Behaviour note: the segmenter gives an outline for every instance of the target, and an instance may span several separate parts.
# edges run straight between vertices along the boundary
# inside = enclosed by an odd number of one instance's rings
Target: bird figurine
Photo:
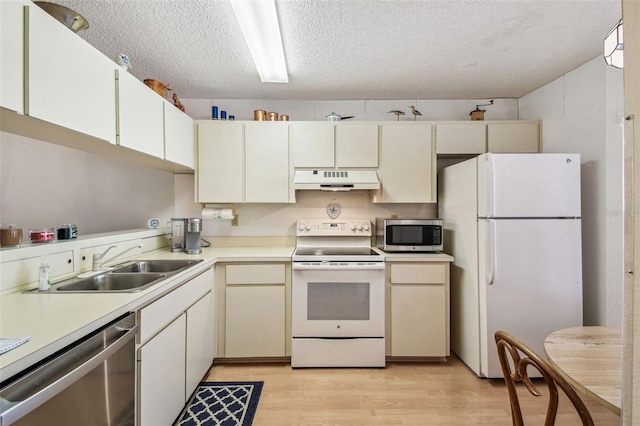
[[[414,121],[416,121],[417,116],[422,116],[422,113],[414,108],[416,107],[414,106],[413,105],[408,107],[412,109],[411,110],[412,114],[414,114]]]
[[[122,68],[127,71],[131,68],[131,65],[130,60],[128,56],[124,54],[117,54],[115,58],[115,62]]]
[[[185,112],[185,108],[181,102],[180,101],[177,95],[174,93],[172,97],[173,98],[174,106],[181,110],[183,112]]]
[[[396,115],[397,119],[398,122],[399,120],[400,115],[405,115],[405,113],[404,111],[396,110],[390,110],[392,111],[388,111],[388,113],[392,113]]]

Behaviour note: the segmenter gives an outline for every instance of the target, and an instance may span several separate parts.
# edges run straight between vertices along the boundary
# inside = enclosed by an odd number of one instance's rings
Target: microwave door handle
[[[495,224],[492,220],[487,220],[486,223],[486,257],[485,255],[486,262],[485,264],[487,273],[486,276],[486,283],[491,286],[494,283],[497,266],[496,264],[495,241]]]

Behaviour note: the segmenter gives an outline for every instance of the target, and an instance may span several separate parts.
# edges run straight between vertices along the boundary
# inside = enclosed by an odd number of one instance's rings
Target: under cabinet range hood
[[[294,190],[346,191],[355,190],[376,190],[380,188],[380,184],[375,170],[339,170],[332,169],[328,170],[296,170],[294,178]]]

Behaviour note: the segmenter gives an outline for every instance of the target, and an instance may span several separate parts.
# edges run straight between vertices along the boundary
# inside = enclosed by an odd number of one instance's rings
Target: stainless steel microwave
[[[440,219],[422,219],[376,218],[376,243],[377,247],[385,251],[394,252],[438,252],[443,250],[443,221]]]

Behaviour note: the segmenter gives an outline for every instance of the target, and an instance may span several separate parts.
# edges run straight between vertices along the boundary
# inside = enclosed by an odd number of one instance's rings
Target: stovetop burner
[[[295,255],[304,256],[380,256],[380,254],[367,247],[298,247],[295,252]]]
[[[291,259],[296,262],[384,262],[384,256],[372,249],[370,243],[372,230],[369,221],[365,219],[350,220],[299,220],[297,226],[297,247]]]

